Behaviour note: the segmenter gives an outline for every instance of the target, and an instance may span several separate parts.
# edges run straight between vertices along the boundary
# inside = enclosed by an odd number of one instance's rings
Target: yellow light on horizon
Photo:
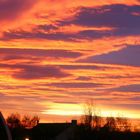
[[[68,104],[64,103],[66,104],[53,103],[49,103],[50,109],[46,110],[44,110],[43,109],[42,114],[54,115],[63,116],[79,116],[79,117],[83,115],[84,115],[84,111],[81,104]],[[130,111],[122,109],[110,109],[106,108],[99,106],[101,107],[97,107],[95,111],[97,111],[97,114],[95,115],[98,115],[102,117],[123,117],[137,119],[139,118],[140,114],[135,112],[136,111]]]
[[[80,116],[82,114],[81,111],[77,111],[65,110],[58,110],[52,109],[54,110],[47,110],[42,112],[42,114],[47,114],[54,115],[67,116]]]

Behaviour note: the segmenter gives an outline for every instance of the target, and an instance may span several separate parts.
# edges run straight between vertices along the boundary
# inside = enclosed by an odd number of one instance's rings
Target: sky
[[[21,114],[36,114],[41,117],[41,121],[66,121],[77,116],[79,116],[84,112],[82,107],[85,102],[92,100],[98,110],[102,116],[116,116],[120,115],[131,118],[140,118],[140,0],[73,0],[75,1],[67,0],[0,0],[0,109],[4,114],[6,116],[13,112],[17,112]]]

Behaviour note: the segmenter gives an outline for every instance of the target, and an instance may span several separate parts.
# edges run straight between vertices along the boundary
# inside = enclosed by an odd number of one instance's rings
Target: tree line
[[[32,128],[38,124],[40,119],[37,115],[34,116],[24,115],[21,117],[22,116],[18,113],[13,113],[9,115],[6,120],[7,124],[8,125],[10,129],[19,128]]]
[[[84,104],[84,114],[81,119],[81,123],[80,124],[85,126],[88,129],[95,129],[93,130],[105,129],[109,131],[131,131],[132,127],[131,123],[127,118],[123,117],[101,117],[100,112],[97,110],[96,109],[95,104],[94,106],[93,102],[86,102],[88,103]]]

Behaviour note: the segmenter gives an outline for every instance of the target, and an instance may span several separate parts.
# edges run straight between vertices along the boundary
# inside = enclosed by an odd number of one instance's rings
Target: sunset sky
[[[42,121],[53,121],[68,120],[74,116],[79,116],[83,113],[82,104],[87,101],[93,100],[97,108],[102,116],[114,116],[121,115],[125,117],[136,118],[140,118],[140,0],[0,0],[0,109],[4,114],[6,116],[12,112],[16,112],[23,114],[39,115]]]

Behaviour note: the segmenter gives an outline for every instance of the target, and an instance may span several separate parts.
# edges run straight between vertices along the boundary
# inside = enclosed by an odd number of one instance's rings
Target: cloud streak
[[[120,86],[121,87],[110,89],[113,91],[124,92],[128,93],[126,92],[131,92],[136,93],[134,92],[139,93],[140,91],[140,84],[132,84],[134,85],[130,85]],[[139,96],[137,99],[139,100]]]
[[[1,64],[0,66],[4,68],[17,69],[18,69],[18,71],[10,75],[13,77],[17,79],[30,80],[36,79],[47,78],[63,78],[71,75],[67,73],[57,67],[53,66],[49,66],[33,65],[11,65]]]
[[[26,0],[22,1],[18,0],[1,0],[0,3],[0,14],[1,12],[0,16],[0,20],[11,20],[16,19],[16,18],[21,16],[21,14],[25,13],[25,11],[30,9],[36,2],[36,0]]]
[[[139,60],[140,58],[140,54],[139,56],[140,50],[140,46],[136,46],[138,45],[134,46],[129,46],[121,49],[121,50],[110,52],[106,54],[104,54],[93,56],[90,57],[85,59],[86,60],[79,60],[79,62],[83,62],[96,63],[100,63],[115,64],[125,65],[134,66],[140,66],[140,62],[136,60]]]

